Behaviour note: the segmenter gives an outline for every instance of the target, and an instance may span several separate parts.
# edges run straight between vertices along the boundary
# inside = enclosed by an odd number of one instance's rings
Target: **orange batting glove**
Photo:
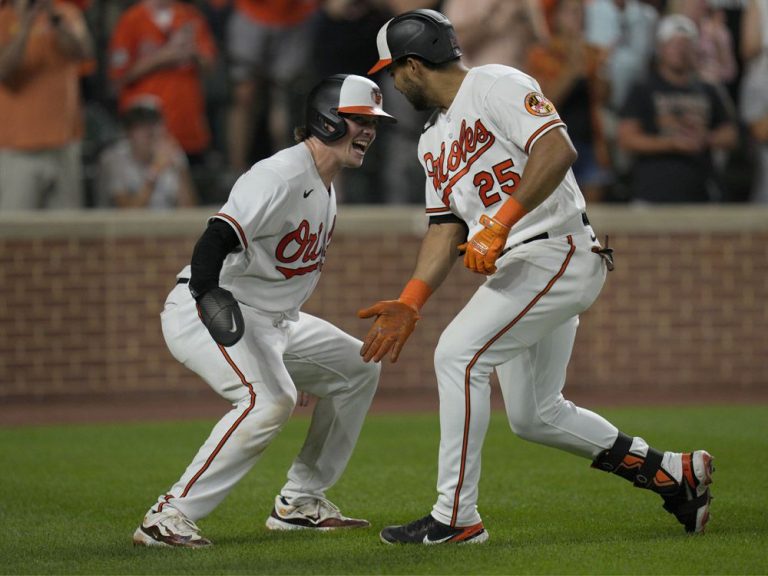
[[[499,257],[505,246],[511,227],[528,212],[519,201],[512,197],[503,204],[494,217],[490,217],[484,214],[480,218],[480,223],[485,227],[467,242],[458,246],[458,250],[464,254],[464,265],[471,270],[480,274],[489,275],[496,272],[495,262]]]
[[[358,317],[363,318],[378,317],[366,336],[360,353],[365,362],[373,361],[378,363],[390,352],[390,362],[396,362],[403,346],[415,327],[416,323],[420,317],[417,310],[409,305],[398,300],[391,300],[387,301],[381,301],[368,308],[358,311]]]
[[[373,361],[378,363],[390,352],[390,362],[396,362],[403,346],[413,331],[420,317],[419,310],[432,292],[431,288],[424,282],[415,278],[410,280],[397,300],[381,301],[368,308],[357,311],[358,317],[365,318],[376,316],[376,320],[366,335],[360,353],[365,362]]]
[[[461,245],[457,248],[464,253],[464,265],[474,272],[486,275],[494,274],[496,270],[495,262],[503,251],[510,228],[497,220],[486,215],[481,215],[480,222],[485,228],[473,236],[468,242]]]

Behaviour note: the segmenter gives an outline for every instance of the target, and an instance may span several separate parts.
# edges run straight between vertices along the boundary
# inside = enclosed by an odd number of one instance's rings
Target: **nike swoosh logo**
[[[450,535],[446,537],[441,539],[433,540],[429,539],[428,535],[425,535],[423,539],[423,543],[427,545],[433,544],[437,544],[445,542],[452,538],[455,535]]]
[[[310,194],[315,190],[313,189],[308,189],[310,190],[305,190],[303,193],[303,197],[306,198],[308,198]]]
[[[234,333],[237,332],[237,325],[234,313],[232,313],[232,327],[229,331],[230,333]]]
[[[591,241],[593,241],[593,243],[596,239],[596,235],[590,235]]]

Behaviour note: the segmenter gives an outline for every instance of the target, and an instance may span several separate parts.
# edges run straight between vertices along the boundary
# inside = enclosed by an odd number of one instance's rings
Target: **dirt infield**
[[[38,399],[18,398],[3,400],[0,404],[0,427],[10,427],[36,425],[138,422],[199,419],[219,419],[229,408],[229,404],[211,391],[187,395],[154,393],[150,395],[140,395],[42,398]],[[582,407],[726,404],[768,404],[768,389],[758,393],[743,393],[728,389],[715,393],[702,394],[682,393],[649,396],[642,390],[634,394],[591,394],[580,392],[565,396]],[[437,391],[415,393],[411,391],[400,392],[388,390],[377,395],[371,408],[371,413],[402,412],[436,412],[439,407]],[[495,410],[503,410],[503,402],[498,387],[493,387],[492,405]],[[311,415],[313,402],[311,398],[308,406],[296,406],[295,415]]]

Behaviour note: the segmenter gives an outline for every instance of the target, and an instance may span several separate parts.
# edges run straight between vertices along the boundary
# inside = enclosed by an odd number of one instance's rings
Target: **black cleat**
[[[489,535],[481,522],[471,526],[453,528],[434,519],[431,514],[405,525],[385,527],[380,533],[380,539],[387,544],[415,544],[432,545],[448,543],[468,544],[481,543],[488,540]]]

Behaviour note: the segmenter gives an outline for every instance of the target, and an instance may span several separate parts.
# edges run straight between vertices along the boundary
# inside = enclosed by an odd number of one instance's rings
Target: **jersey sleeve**
[[[268,170],[261,170],[254,168],[239,178],[235,184],[226,203],[212,218],[224,220],[235,230],[242,246],[247,249],[253,239],[277,234],[280,225],[284,219],[288,204],[288,186],[282,178]]]
[[[554,106],[542,93],[538,83],[529,76],[521,74],[508,74],[497,79],[490,87],[484,101],[485,110],[492,124],[510,141],[528,154],[538,138],[556,127],[565,126]]]
[[[426,150],[424,143],[424,136],[419,140],[418,157],[426,176],[425,185],[425,207],[427,216],[439,216],[452,214],[451,209],[443,201],[441,192],[431,174],[435,172],[432,164],[435,160]]]

